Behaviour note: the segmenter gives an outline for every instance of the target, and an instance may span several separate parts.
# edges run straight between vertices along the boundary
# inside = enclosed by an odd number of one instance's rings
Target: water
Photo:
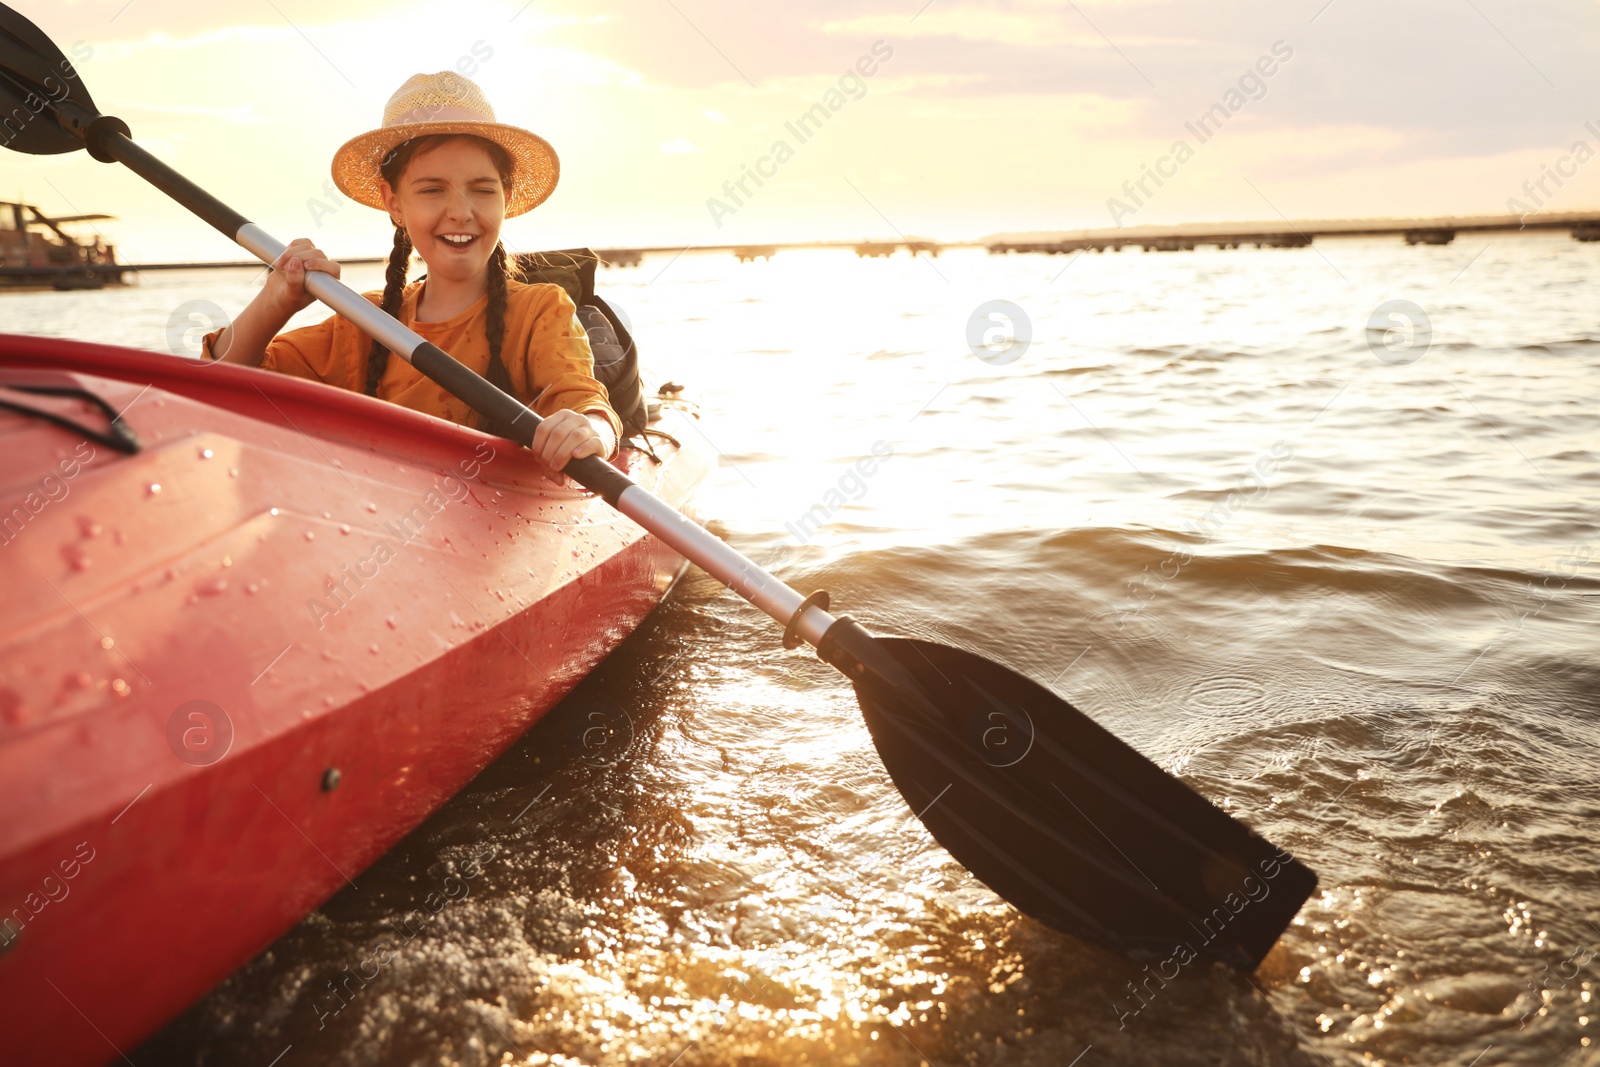
[[[1600,247],[1552,237],[1465,238],[1446,248],[1407,248],[1395,240],[1321,241],[1313,249],[1002,258],[958,250],[933,261],[785,251],[769,264],[693,254],[602,274],[603,291],[628,315],[655,376],[688,383],[725,462],[700,500],[717,530],[801,589],[828,587],[838,607],[882,630],[945,639],[1001,660],[1051,687],[1318,871],[1322,887],[1254,976],[1194,967],[1163,986],[1121,959],[1021,919],[950,860],[914,819],[880,768],[850,690],[810,654],[784,652],[769,622],[695,573],[645,627],[526,738],[387,857],[135,1054],[136,1062],[305,1064],[679,1063],[1046,1064],[1592,1064],[1600,948],[1600,714],[1597,389]],[[197,298],[236,312],[252,291],[246,274],[164,275],[122,292],[0,296],[4,327],[165,349],[172,310]],[[974,354],[965,336],[972,311],[993,298],[1014,301],[1031,321],[1031,345]],[[407,914],[477,856],[469,893],[425,922]],[[1391,299],[1420,306],[1430,329],[1408,329],[1368,331],[1368,316]],[[608,748],[583,743],[596,712],[617,729]],[[876,446],[890,458],[852,471]]]

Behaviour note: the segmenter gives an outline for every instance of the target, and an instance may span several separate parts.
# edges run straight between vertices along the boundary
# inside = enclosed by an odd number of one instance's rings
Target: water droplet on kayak
[[[450,620],[453,627],[460,628],[464,627],[466,624],[456,612],[452,611],[450,614]]]
[[[68,690],[88,690],[92,684],[91,676],[87,672],[79,671],[66,676],[63,682],[63,687]]]
[[[176,569],[169,567],[164,573],[164,581],[173,581],[176,577]]]
[[[126,535],[124,531],[119,529],[114,531],[113,538],[115,544],[121,545],[126,543]]]
[[[370,513],[375,513],[377,510],[377,503],[369,502],[365,504],[365,509]]]
[[[114,647],[114,638],[108,636],[100,638],[100,646],[102,649],[109,650]]]
[[[398,629],[398,621],[395,615],[389,615],[386,620],[387,624],[390,629]]]
[[[233,563],[231,556],[224,556],[221,563],[224,568],[232,567]]]
[[[335,654],[330,650],[324,649],[321,654],[323,659],[326,661],[332,661],[336,659]]]
[[[87,571],[91,565],[91,558],[83,549],[75,545],[69,545],[63,549],[63,554],[72,570],[79,572]]]
[[[315,535],[314,531],[308,530],[304,532],[304,536],[305,540],[309,541],[313,541],[315,539]]]
[[[97,536],[102,532],[102,526],[91,518],[85,517],[79,517],[78,524],[81,536],[85,538],[93,538]]]
[[[147,488],[147,495],[158,495],[161,491],[161,485],[158,483],[151,483]]]
[[[248,595],[254,595],[258,590],[258,586],[256,582],[251,582],[244,588]]]
[[[333,707],[337,702],[336,698],[332,695],[327,695],[324,699],[324,704],[329,707]]]
[[[351,533],[351,526],[348,524],[341,524],[339,528],[341,534],[347,535]]]
[[[326,520],[331,520],[331,512],[327,511],[322,512],[322,517]]]
[[[201,448],[199,451],[199,455],[200,459],[205,460],[212,458],[214,454],[212,449],[208,448]]]
[[[120,678],[111,680],[110,687],[115,696],[119,698],[125,698],[131,693],[131,687],[128,682]]]
[[[379,644],[374,643],[369,646],[369,652],[375,655],[379,653],[380,649]]]
[[[313,714],[310,709],[302,709],[301,716],[303,720],[310,720]]]
[[[228,584],[225,578],[218,577],[201,582],[196,586],[195,591],[198,595],[207,597],[221,595],[226,589]]]
[[[186,597],[185,604],[188,606],[192,606],[198,603],[199,598],[197,594],[191,593]]]
[[[239,474],[238,467],[230,467],[228,470],[229,478],[237,478]]]
[[[269,510],[269,514],[274,517],[279,515],[279,508],[274,507]]]
[[[342,470],[343,465],[342,461],[336,458],[331,460],[332,465],[336,468],[341,468]]]

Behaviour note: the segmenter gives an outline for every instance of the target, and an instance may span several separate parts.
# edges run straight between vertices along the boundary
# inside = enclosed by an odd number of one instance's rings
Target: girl
[[[388,102],[382,127],[353,139],[339,149],[332,164],[335,184],[351,200],[387,211],[396,229],[384,292],[364,294],[422,336],[543,415],[530,448],[555,471],[577,456],[614,455],[622,428],[602,385],[593,378],[592,353],[570,297],[557,285],[526,285],[510,280],[499,234],[504,219],[530,210],[549,196],[558,179],[559,162],[548,142],[525,130],[495,122],[492,110],[477,85],[453,72],[413,76]],[[340,267],[304,238],[293,241],[273,264],[264,287],[232,324],[204,338],[203,357],[257,366],[356,390],[466,425],[481,426],[482,417],[340,316],[279,335],[287,320],[314,300],[305,287],[306,270],[319,270],[339,278]],[[405,284],[412,249],[428,264],[424,281]]]

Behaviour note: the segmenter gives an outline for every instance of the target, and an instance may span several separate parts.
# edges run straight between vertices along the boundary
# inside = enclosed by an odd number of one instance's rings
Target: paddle
[[[1043,687],[981,656],[931,642],[873,636],[848,617],[829,615],[826,593],[804,597],[597,457],[568,462],[565,472],[784,626],[786,648],[805,640],[853,682],[874,742],[894,782],[933,835],[960,863],[1018,909],[1047,924],[1129,953],[1159,959],[1164,979],[1200,955],[1247,969],[1256,967],[1315,886],[1316,876]],[[18,151],[45,155],[85,147],[98,161],[121,162],[268,264],[285,246],[136,145],[123,121],[99,114],[76,72],[44,34],[16,12],[0,4],[0,140]],[[516,441],[529,444],[540,417],[331,277],[310,271],[306,284],[314,295],[487,417],[510,428]]]

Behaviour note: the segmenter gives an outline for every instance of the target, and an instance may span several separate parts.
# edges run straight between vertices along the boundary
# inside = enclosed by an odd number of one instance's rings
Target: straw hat
[[[429,75],[415,74],[388,100],[381,127],[351,139],[337,150],[332,165],[332,176],[339,190],[356,202],[382,210],[380,164],[395,147],[415,137],[436,134],[469,134],[495,142],[506,150],[513,161],[513,187],[507,196],[506,217],[511,217],[531,210],[551,194],[559,178],[559,159],[548,141],[524,129],[496,122],[493,110],[479,86],[451,70]]]

